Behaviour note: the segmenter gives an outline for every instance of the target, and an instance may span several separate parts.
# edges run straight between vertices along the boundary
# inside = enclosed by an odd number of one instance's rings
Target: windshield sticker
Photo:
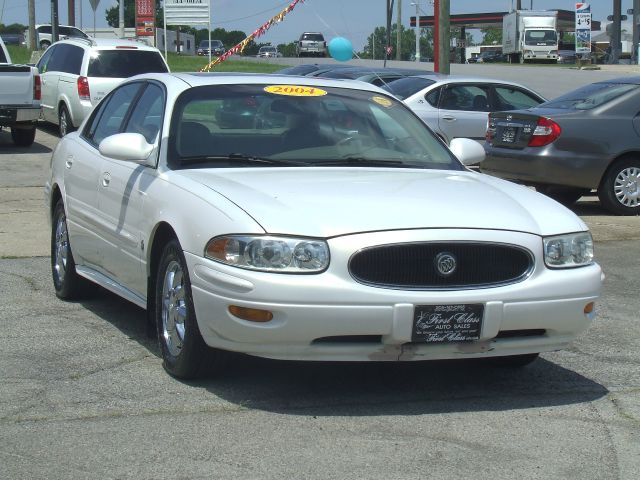
[[[306,86],[288,85],[272,85],[264,88],[265,92],[274,94],[278,95],[293,96],[301,96],[308,97],[323,96],[327,94],[326,91],[318,88]]]
[[[392,106],[394,103],[390,100],[384,97],[380,96],[375,96],[370,99],[373,101],[384,107],[388,108]]]

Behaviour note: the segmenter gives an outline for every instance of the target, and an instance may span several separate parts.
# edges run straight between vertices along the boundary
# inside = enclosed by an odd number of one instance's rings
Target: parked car
[[[477,63],[488,63],[505,62],[509,59],[500,51],[496,51],[492,50],[490,51],[485,51],[480,53],[476,60]]]
[[[342,67],[339,63],[338,66],[333,68],[325,69],[315,72],[310,73],[309,76],[315,76],[324,78],[343,79],[350,79],[363,81],[377,86],[381,86],[392,81],[411,75],[416,75],[428,73],[427,70],[400,68],[374,68],[355,66]]]
[[[222,41],[218,40],[202,40],[196,50],[196,54],[200,56],[208,56],[211,50],[211,55],[219,56],[225,53],[225,49]]]
[[[227,350],[276,359],[348,361],[414,361],[436,359],[491,359],[517,367],[533,361],[540,352],[565,348],[595,317],[594,303],[601,291],[603,273],[593,257],[593,243],[587,227],[574,213],[530,189],[466,169],[461,162],[474,162],[485,154],[481,145],[469,139],[455,139],[448,149],[405,105],[384,91],[363,82],[255,74],[203,75],[183,73],[142,75],[120,84],[100,102],[81,129],[62,138],[54,152],[45,189],[51,222],[53,287],[58,297],[69,300],[80,294],[85,282],[94,282],[148,310],[156,325],[164,368],[175,377],[188,378],[203,372],[223,371]],[[243,129],[224,130],[210,113],[226,101],[241,108],[245,98],[257,99],[262,112],[285,118],[283,123],[270,124],[257,121]]]
[[[575,50],[559,50],[558,52],[557,59],[557,63],[562,64],[575,64],[577,59]]]
[[[5,45],[24,45],[25,41],[23,34],[15,33],[0,33],[0,37],[3,41]]]
[[[296,45],[296,53],[298,57],[311,56],[316,56],[325,57],[327,53],[327,45],[322,33],[316,32],[306,32],[301,34]]]
[[[141,43],[122,40],[100,39],[81,39],[77,38],[57,42],[46,50],[37,64],[42,80],[42,115],[44,120],[58,125],[60,137],[77,128],[95,105],[112,89],[124,79],[141,73],[168,72],[168,67],[159,50]]]
[[[584,86],[534,108],[509,112],[495,112],[490,115],[487,133],[487,158],[480,166],[482,171],[493,175],[531,185],[568,205],[595,189],[603,206],[614,213],[622,215],[640,215],[640,133],[638,121],[638,106],[640,102],[640,77],[629,77],[599,82]]]
[[[41,49],[47,49],[52,43],[52,26],[49,24],[35,26],[37,41]],[[64,25],[58,25],[58,35],[60,40],[71,38],[82,38],[87,39],[89,38],[87,34],[77,27]],[[25,38],[28,38],[28,32],[25,33]]]
[[[278,51],[276,47],[272,46],[262,46],[259,50],[257,55],[255,55],[259,58],[277,58],[282,57],[282,54]]]
[[[37,70],[34,66],[12,64],[10,54],[0,36],[0,129],[9,127],[13,143],[18,146],[25,147],[32,145],[34,141],[36,132],[36,123],[40,115],[41,97],[41,80]]]
[[[484,143],[484,140],[489,112],[528,108],[536,106],[545,101],[541,95],[522,85],[502,80],[463,76],[431,74],[427,75],[406,77],[391,82],[382,88],[392,93],[406,104],[439,136],[447,143],[456,138],[471,138]]]

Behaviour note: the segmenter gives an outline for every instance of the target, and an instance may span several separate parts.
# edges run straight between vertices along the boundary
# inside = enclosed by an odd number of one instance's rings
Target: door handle
[[[104,173],[102,178],[102,182],[101,182],[103,187],[108,187],[110,183],[111,177],[109,173],[107,172],[105,173]]]
[[[65,163],[65,167],[70,170],[73,164],[73,157],[71,156],[69,156],[66,161]]]
[[[442,117],[443,120],[448,121],[455,121],[457,120],[456,117],[450,116],[451,115],[446,115]]]

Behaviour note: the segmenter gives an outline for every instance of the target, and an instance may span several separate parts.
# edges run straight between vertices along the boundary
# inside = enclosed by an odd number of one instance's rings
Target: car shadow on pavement
[[[609,392],[604,386],[542,357],[526,367],[519,369],[498,367],[482,360],[433,361],[412,363],[362,362],[308,362],[271,360],[232,353],[223,374],[209,373],[199,380],[182,383],[193,388],[205,390],[215,396],[243,407],[291,415],[336,416],[411,415],[488,410],[493,411],[546,407],[588,402],[604,397]],[[158,357],[159,353],[154,330],[149,328],[145,311],[102,289],[98,293],[81,302],[83,306],[118,329],[126,336],[142,345],[152,354]]]
[[[25,154],[32,154],[51,153],[52,149],[49,147],[39,143],[38,144],[37,137],[35,142],[28,147],[17,147],[12,140],[10,131],[3,129],[0,133],[0,154],[10,154],[14,155]]]

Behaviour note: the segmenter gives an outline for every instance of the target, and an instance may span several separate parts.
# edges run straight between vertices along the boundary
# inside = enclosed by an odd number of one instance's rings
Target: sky
[[[324,33],[327,41],[336,36],[346,37],[352,42],[356,50],[361,50],[375,27],[386,25],[386,0],[304,0],[279,24],[275,25],[256,42],[277,44],[295,41],[303,31],[318,31]],[[220,27],[229,30],[241,30],[248,34],[285,8],[293,0],[211,0],[212,28]],[[450,0],[451,14],[508,11],[517,3],[513,0]],[[8,24],[15,23],[28,24],[28,0],[0,0],[0,23]],[[536,10],[554,9],[575,10],[575,0],[521,0],[522,7],[528,9],[532,6]],[[409,17],[415,14],[414,2],[419,4],[421,15],[433,15],[433,8],[430,0],[397,0],[402,2],[402,23],[409,27]],[[76,0],[76,25],[90,31],[93,25],[93,11],[88,0]],[[594,20],[605,21],[607,16],[612,14],[612,0],[592,0],[590,4]],[[36,23],[51,23],[51,0],[36,0]],[[104,11],[118,3],[113,0],[99,0],[96,16],[96,26],[107,27]],[[60,24],[68,24],[67,0],[58,0]],[[622,0],[622,14],[632,7],[633,0]],[[79,18],[80,4],[82,4],[82,25]],[[396,8],[392,22],[396,22]]]

